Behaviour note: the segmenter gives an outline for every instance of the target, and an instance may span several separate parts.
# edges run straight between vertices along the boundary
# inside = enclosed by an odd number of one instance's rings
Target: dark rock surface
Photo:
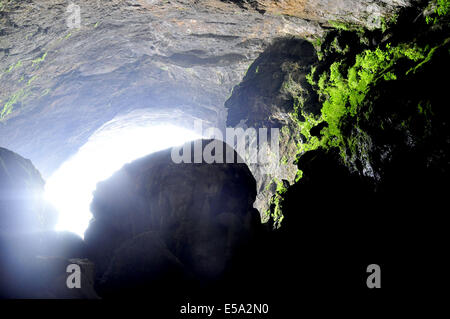
[[[187,287],[188,282],[192,285],[193,281],[189,280],[189,273],[181,262],[169,250],[163,240],[156,231],[148,231],[140,234],[126,241],[116,250],[113,258],[98,287],[100,294],[106,298],[138,298],[142,299],[147,297],[149,293],[158,294],[158,298],[168,298],[175,293],[180,294],[184,293],[193,287]],[[166,289],[171,286],[173,289]],[[167,294],[164,292],[171,291]]]
[[[317,55],[313,45],[305,39],[289,39],[277,40],[262,53],[253,63],[241,82],[233,89],[233,93],[224,105],[228,110],[227,126],[236,127],[241,120],[245,119],[245,124],[251,127],[276,127],[280,128],[289,121],[287,113],[293,111],[294,98],[292,94],[301,95],[301,87],[308,85],[304,77],[310,73],[311,65],[317,62]],[[288,86],[293,83],[298,85],[297,90]]]
[[[85,244],[81,238],[74,234],[66,232],[45,231],[47,232],[20,232],[15,234],[0,232],[0,298],[31,298],[84,299],[98,298],[94,288],[94,264],[86,258],[88,254]],[[81,289],[67,289],[66,282],[69,275],[65,270],[69,264],[78,264],[81,269]]]
[[[16,250],[10,254],[5,254],[5,245],[7,252],[9,247],[20,248],[17,246],[13,246],[11,241],[7,241],[3,238],[0,238],[0,245],[3,250],[1,254],[2,259],[1,263],[0,278],[0,299],[97,299],[99,298],[94,288],[94,264],[87,259],[73,258],[68,259],[61,257],[36,255],[35,251],[26,253]],[[75,264],[79,266],[81,271],[81,289],[68,289],[66,282],[70,274],[66,272],[67,268],[70,264]],[[18,239],[21,243],[23,239]]]
[[[145,271],[143,281],[153,281],[157,274],[163,272],[166,264],[176,270],[185,269],[185,276],[191,276],[200,284],[218,280],[228,271],[238,250],[244,248],[258,231],[260,223],[258,213],[252,206],[256,193],[256,183],[246,165],[237,163],[173,163],[170,149],[155,153],[126,165],[109,179],[98,184],[92,204],[93,219],[85,234],[85,241],[90,250],[90,259],[96,263],[99,282],[99,291],[119,285],[115,280],[125,281],[124,277],[134,282],[134,272],[127,271],[136,268],[138,272],[145,266],[154,267]],[[159,256],[160,261],[153,260],[148,256]],[[212,140],[203,140],[204,147]],[[218,143],[230,149],[225,143]],[[193,147],[194,143],[189,143],[188,147]],[[106,290],[106,294],[115,292]]]
[[[422,186],[423,178],[415,175],[414,181],[410,179],[403,179],[401,170],[391,172],[391,178],[396,179],[395,190],[384,185],[375,189],[371,181],[349,171],[341,162],[338,152],[317,150],[305,154],[299,161],[299,166],[304,172],[302,180],[288,189],[283,204],[285,215],[283,227],[272,235],[271,243],[279,248],[272,251],[274,260],[278,260],[272,266],[281,270],[272,279],[276,288],[279,282],[289,282],[294,286],[300,287],[299,294],[308,295],[313,299],[319,296],[341,300],[361,300],[384,303],[390,298],[396,299],[398,294],[406,300],[415,300],[426,291],[434,294],[449,264],[442,252],[446,245],[445,217],[441,207],[445,207],[445,200],[442,193],[443,181],[436,180],[439,184]],[[382,289],[386,289],[383,296],[371,293],[365,285],[366,267],[375,262],[382,268]],[[283,303],[293,299],[286,290],[279,294]],[[298,258],[292,258],[292,251],[296,251]]]
[[[281,205],[285,214],[282,227],[273,236],[272,243],[279,243],[280,249],[276,251],[279,268],[278,280],[291,282],[307,294],[322,296],[327,294],[339,300],[368,300],[375,305],[400,300],[423,302],[425,295],[438,299],[443,282],[442,278],[449,266],[448,258],[441,253],[447,249],[446,213],[450,166],[450,139],[448,127],[449,116],[446,71],[450,69],[448,17],[433,26],[417,18],[419,8],[399,16],[399,23],[387,33],[392,44],[402,43],[434,48],[423,64],[409,72],[411,65],[406,61],[396,62],[389,70],[399,75],[396,80],[375,82],[370,88],[355,117],[348,116],[341,120],[341,129],[345,140],[355,136],[357,132],[365,132],[364,138],[355,139],[355,151],[342,152],[334,147],[304,152],[298,159],[298,167],[303,173],[302,178],[282,194]],[[334,43],[347,48],[343,54],[341,49],[327,51],[318,68],[329,69],[330,64],[339,61],[340,54],[354,63],[354,49],[361,45],[357,33],[347,32],[331,32],[324,46]],[[382,270],[382,294],[370,292],[365,283],[367,265],[377,262]],[[370,49],[375,48],[387,35],[376,31],[368,36]],[[291,258],[294,250],[302,257],[297,260]],[[292,273],[309,274],[303,278],[293,277]],[[288,292],[282,294],[288,298]]]

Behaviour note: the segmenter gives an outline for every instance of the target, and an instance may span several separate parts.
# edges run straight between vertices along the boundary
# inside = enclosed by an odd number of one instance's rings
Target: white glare
[[[45,196],[47,200],[51,202],[59,212],[56,230],[65,230],[73,232],[83,237],[92,216],[89,207],[92,200],[92,194],[98,182],[106,179],[128,162],[156,151],[183,144],[185,142],[201,138],[196,133],[173,125],[163,125],[148,127],[143,127],[127,125],[118,129],[102,131],[93,135],[85,145],[81,147],[77,153],[67,161],[47,180]]]

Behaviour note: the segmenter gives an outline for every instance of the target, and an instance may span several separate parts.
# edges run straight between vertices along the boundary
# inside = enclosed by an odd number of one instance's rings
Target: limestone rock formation
[[[258,231],[260,222],[258,212],[252,207],[256,194],[256,183],[245,163],[174,163],[171,158],[171,149],[152,154],[126,165],[109,179],[98,184],[91,207],[94,218],[85,234],[85,240],[90,250],[90,259],[96,263],[100,288],[118,286],[114,281],[134,276],[127,271],[134,269],[142,273],[145,265],[152,268],[147,269],[143,281],[153,281],[157,274],[163,272],[162,266],[167,264],[176,271],[184,269],[186,278],[192,276],[198,283],[221,279],[234,261],[237,251],[244,248]],[[237,156],[234,150],[219,140],[220,145],[224,146]],[[212,140],[203,140],[204,149]],[[196,142],[185,144],[193,148]],[[153,256],[159,260],[152,260],[149,256]]]
[[[293,162],[298,151],[297,146],[301,141],[300,136],[295,133],[298,129],[292,117],[297,100],[301,99],[308,110],[318,112],[321,106],[311,96],[306,77],[311,71],[311,66],[317,62],[317,54],[312,44],[306,40],[296,39],[281,39],[276,41],[263,52],[253,63],[248,70],[241,83],[235,87],[229,99],[225,102],[225,106],[228,110],[227,126],[235,127],[239,125],[245,128],[280,128],[278,146],[279,158],[265,163],[247,163],[257,182],[258,193],[255,205],[262,215],[263,220],[268,218],[266,213],[269,208],[269,200],[275,193],[276,189],[275,180],[279,181],[286,180],[290,185],[294,183],[297,171],[297,167]],[[268,145],[268,153],[272,155],[275,151],[273,145]]]
[[[0,144],[32,159],[46,178],[60,165],[78,150],[97,129],[110,120],[139,109],[149,110],[156,123],[165,121],[191,128],[194,119],[200,119],[209,125],[223,129],[226,125],[228,109],[223,105],[232,92],[233,87],[240,83],[250,65],[266,48],[280,38],[299,38],[317,41],[334,22],[372,28],[380,27],[381,19],[393,16],[400,8],[411,5],[410,0],[339,0],[335,1],[289,0],[278,1],[270,0],[253,1],[211,0],[142,1],[132,0],[97,1],[87,0],[77,1],[78,9],[61,0],[30,1],[24,2],[7,0],[0,7],[0,120]],[[257,173],[259,193],[256,206],[263,214],[271,195],[261,191],[269,186],[270,178]],[[278,179],[293,180],[292,165],[286,174],[279,174]],[[80,15],[78,27],[74,16],[78,11]],[[283,155],[290,156],[292,149],[286,148]],[[245,117],[231,121],[249,120]]]

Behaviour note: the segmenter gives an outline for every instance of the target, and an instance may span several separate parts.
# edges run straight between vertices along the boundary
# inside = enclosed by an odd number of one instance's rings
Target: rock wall
[[[297,171],[297,167],[294,163],[298,149],[297,145],[302,142],[298,132],[298,128],[293,119],[294,107],[298,99],[302,99],[305,105],[312,111],[318,112],[321,107],[308,91],[309,85],[306,80],[306,75],[310,73],[312,65],[317,64],[317,54],[312,44],[306,40],[296,39],[285,39],[276,41],[261,54],[253,63],[248,70],[241,83],[235,87],[229,99],[225,102],[225,106],[228,110],[227,126],[233,127],[238,126],[245,128],[267,128],[269,132],[273,128],[279,129],[278,159],[274,145],[267,144],[267,152],[271,159],[268,163],[247,163],[257,181],[258,194],[255,206],[261,213],[263,220],[270,218],[267,213],[270,207],[270,200],[276,191],[277,183],[281,183],[284,179],[289,185],[294,183]]]

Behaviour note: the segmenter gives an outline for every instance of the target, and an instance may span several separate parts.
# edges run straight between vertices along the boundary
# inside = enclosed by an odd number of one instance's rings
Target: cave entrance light
[[[160,125],[148,127],[134,126],[128,123],[119,127],[94,133],[84,145],[79,149],[77,153],[61,165],[47,181],[45,191],[45,197],[59,212],[56,230],[61,231],[71,231],[83,237],[92,216],[89,208],[93,197],[92,193],[95,189],[98,182],[106,179],[125,164],[151,153],[171,147],[181,145],[186,142],[201,138],[198,134],[190,130],[173,125]]]

